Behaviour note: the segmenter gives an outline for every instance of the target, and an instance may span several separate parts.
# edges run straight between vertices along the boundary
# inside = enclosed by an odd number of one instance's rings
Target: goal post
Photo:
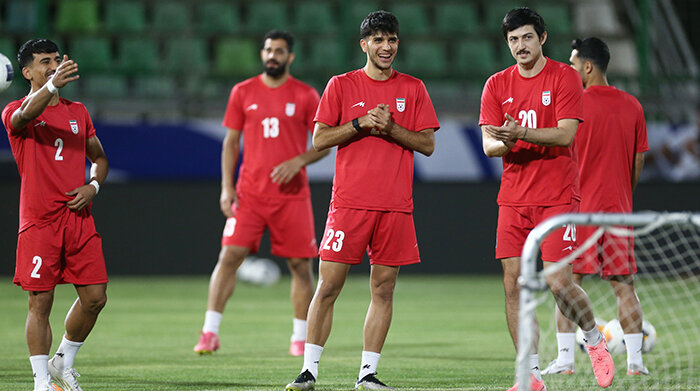
[[[613,384],[622,384],[626,390],[669,389],[697,389],[700,385],[700,214],[690,213],[643,212],[630,214],[564,214],[553,217],[541,223],[531,231],[524,245],[521,258],[518,342],[519,349],[516,358],[516,373],[519,384],[530,385],[529,356],[533,349],[535,317],[540,318],[539,359],[542,368],[557,356],[556,326],[554,320],[555,304],[546,282],[546,276],[566,266],[586,252],[587,248],[595,245],[603,234],[632,237],[638,271],[634,283],[641,303],[643,318],[653,322],[660,340],[655,350],[643,356],[651,375],[628,377],[620,366],[626,367],[625,355],[614,355],[616,366],[616,378]],[[597,227],[588,239],[578,243],[578,249],[545,271],[537,268],[540,245],[547,236],[561,227],[571,225]],[[549,389],[598,389],[586,354],[578,354],[576,374],[544,376]],[[609,283],[595,276],[583,282],[583,287],[591,299],[595,316],[617,317],[616,300]],[[677,339],[670,335],[679,329]],[[671,301],[666,306],[664,300]]]

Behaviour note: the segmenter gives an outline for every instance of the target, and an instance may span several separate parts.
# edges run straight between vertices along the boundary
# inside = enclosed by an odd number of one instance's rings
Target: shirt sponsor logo
[[[406,107],[406,99],[404,98],[396,98],[396,105],[398,112],[404,112]]]
[[[46,126],[46,122],[44,121],[42,121],[38,123],[33,126],[35,127],[39,126],[42,127]]]
[[[361,101],[351,106],[351,108],[357,107],[360,106],[358,107],[363,107],[365,106],[365,102],[363,101]]]
[[[505,105],[507,103],[513,103],[514,99],[513,101],[513,97],[509,97],[509,98],[505,100],[502,104],[503,105]]]
[[[258,109],[258,105],[256,104],[252,104],[245,109],[248,111],[252,110],[256,110]]]
[[[73,133],[74,134],[78,134],[79,130],[78,125],[76,120],[70,120],[69,122],[71,129]]]
[[[551,91],[543,91],[542,94],[542,104],[546,106],[549,106],[551,102]]]
[[[295,103],[286,103],[285,109],[285,113],[288,117],[292,117],[294,115],[295,111]]]

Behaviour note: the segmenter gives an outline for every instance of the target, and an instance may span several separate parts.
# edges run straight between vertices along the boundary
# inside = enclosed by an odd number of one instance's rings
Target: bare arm
[[[317,122],[314,129],[312,140],[313,147],[317,151],[322,151],[345,142],[359,133],[350,122],[337,126],[330,126],[323,123]],[[363,115],[358,121],[365,117]],[[359,122],[361,127],[363,122]]]
[[[636,153],[634,158],[634,162],[632,176],[632,184],[631,182],[632,191],[634,192],[636,188],[639,181],[644,164],[645,160],[644,153]]]
[[[507,141],[506,142],[498,140],[494,138],[484,129],[486,125],[481,125],[482,135],[482,143],[484,152],[487,157],[499,157],[503,156],[511,150],[511,149],[516,143]]]
[[[490,125],[486,125],[482,126],[482,131],[496,140],[515,143],[519,139],[537,145],[552,147],[566,147],[570,146],[574,139],[579,122],[579,119],[562,119],[557,122],[557,127],[549,128],[527,128],[522,126],[507,113],[505,125],[499,127]]]
[[[303,153],[279,164],[275,167],[270,175],[273,183],[280,184],[285,184],[290,182],[298,173],[302,168],[317,161],[326,156],[330,153],[330,149],[327,149],[320,151],[319,152],[312,148]]]
[[[88,139],[86,143],[86,156],[92,163],[90,171],[90,182],[94,180],[101,186],[105,181],[108,173],[109,167],[108,161],[105,153],[100,141],[96,135]],[[66,195],[75,196],[73,199],[67,202],[68,208],[72,210],[82,210],[90,204],[97,193],[97,189],[89,183],[72,190],[66,193]]]
[[[48,91],[48,81],[44,86],[27,96],[20,107],[11,115],[11,122],[12,126],[15,130],[15,134],[20,132],[27,124],[38,117],[45,109],[55,95]],[[57,88],[61,88],[70,82],[78,79],[79,75],[74,74],[78,71],[78,64],[68,59],[67,55],[63,55],[63,60],[56,70],[56,71],[49,81]]]
[[[227,217],[232,217],[233,215],[231,208],[233,203],[237,201],[237,195],[235,190],[234,177],[235,170],[240,154],[240,142],[241,130],[229,129],[223,141],[222,147],[221,164],[222,178],[221,183],[220,207],[223,214]]]

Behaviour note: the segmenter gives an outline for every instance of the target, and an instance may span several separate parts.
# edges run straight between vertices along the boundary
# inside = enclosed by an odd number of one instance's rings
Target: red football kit
[[[24,129],[13,129],[10,116],[22,105],[24,99],[7,104],[2,113],[2,118],[21,177],[19,233],[16,270],[14,282],[27,290],[49,290],[59,283],[89,284],[106,283],[107,277],[100,237],[95,230],[89,206],[81,211],[71,211],[65,204],[74,198],[65,193],[85,184],[87,139],[95,136],[95,130],[87,110],[82,104],[61,98],[56,106],[47,106],[41,115],[26,125]]]
[[[558,213],[577,212],[580,198],[578,171],[574,147],[545,147],[518,140],[515,146],[503,156],[503,173],[498,197],[499,213],[496,253],[497,259],[520,256],[527,233],[551,213],[546,208],[558,206]],[[564,119],[583,120],[582,84],[580,77],[574,69],[567,65],[547,58],[545,66],[536,76],[527,78],[520,75],[517,64],[491,76],[485,84],[482,95],[479,125],[503,126],[506,113],[515,118],[521,125],[532,129],[557,127],[558,121]],[[554,261],[571,252],[575,246],[575,227],[571,226],[554,232],[546,240],[542,247],[542,258],[546,261]],[[514,222],[510,220],[513,215],[521,215],[525,221]],[[508,232],[511,230],[524,230],[524,232]],[[515,211],[505,211],[511,208]]]
[[[631,184],[634,167],[635,154],[649,151],[646,124],[642,106],[635,97],[612,86],[591,86],[584,91],[584,116],[587,121],[579,126],[574,143],[578,153],[582,201],[580,211],[588,213],[596,212],[625,213],[632,213],[632,189]],[[606,233],[599,239],[597,244],[587,250],[583,259],[574,263],[574,272],[587,274],[600,273],[604,276],[633,274],[637,271],[633,253],[633,242],[631,238],[616,236]],[[579,227],[579,242],[585,241],[594,231],[595,227]]]
[[[275,166],[307,151],[309,136],[314,126],[313,119],[320,96],[312,87],[290,76],[284,84],[276,88],[267,87],[262,80],[262,74],[235,85],[231,92],[223,121],[225,127],[243,132],[243,156],[236,187],[239,205],[233,204],[234,217],[227,220],[222,239],[222,245],[235,245],[249,248],[253,254],[257,252],[264,229],[269,226],[273,254],[285,258],[308,258],[318,256],[316,243],[308,180],[305,167],[287,184],[274,184],[270,176]]]
[[[358,135],[338,146],[331,204],[326,227],[320,250],[322,259],[348,263],[359,263],[366,248],[372,263],[394,265],[420,262],[412,215],[413,206],[412,193],[414,159],[413,151],[401,146],[390,137],[372,130]],[[331,78],[322,97],[314,120],[332,127],[347,123],[364,115],[381,103],[389,106],[393,122],[411,131],[439,128],[439,123],[429,96],[423,82],[409,75],[394,71],[389,79],[382,81],[375,80],[366,75],[362,68]],[[388,239],[391,234],[401,236]]]

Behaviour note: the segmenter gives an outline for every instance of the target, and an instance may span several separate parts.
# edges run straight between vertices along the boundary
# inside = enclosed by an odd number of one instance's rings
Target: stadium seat
[[[165,76],[139,76],[134,79],[134,84],[133,95],[142,98],[168,98],[172,99],[176,92],[175,83],[172,78]]]
[[[126,74],[135,74],[152,73],[156,71],[158,67],[160,57],[158,51],[158,46],[154,40],[146,38],[127,38],[119,42],[119,69]]]
[[[66,54],[78,63],[81,74],[104,72],[110,70],[113,62],[110,44],[107,38],[92,36],[75,38],[71,41]]]
[[[166,2],[158,2],[154,4],[153,11],[153,16],[151,26],[153,32],[167,34],[188,32],[191,27],[190,15],[191,11],[185,3],[174,1],[170,1]]]
[[[270,30],[275,29],[288,30],[290,26],[287,19],[286,3],[275,1],[256,1],[249,3],[248,16],[246,23],[247,30],[252,33],[257,34],[263,34]]]
[[[404,2],[392,4],[388,9],[398,18],[400,29],[400,34],[405,36],[426,35],[430,33],[431,29],[427,15],[427,11],[423,4],[424,3]]]
[[[503,19],[508,12],[513,9],[526,6],[535,9],[532,1],[524,1],[520,2],[510,1],[488,1],[484,3],[485,7],[485,17],[483,25],[484,30],[496,33],[500,36],[502,36],[501,27]]]
[[[460,77],[469,78],[481,78],[485,75],[488,75],[497,71],[497,63],[495,57],[493,43],[482,39],[470,41],[462,41],[457,44],[456,50],[455,67],[454,74],[460,75]]]
[[[241,27],[241,18],[237,7],[233,4],[221,2],[205,2],[196,7],[197,15],[197,19],[196,26],[199,32],[206,34],[235,33],[239,31]]]
[[[408,73],[420,78],[425,77],[443,77],[447,69],[446,56],[446,50],[444,44],[440,42],[417,41],[412,43],[399,54],[399,60],[397,63],[397,70]]]
[[[254,43],[254,41],[250,40],[235,38],[224,38],[215,43],[215,73],[219,75],[244,77],[247,76],[253,76],[256,72],[261,70],[261,61],[259,55],[259,46]]]
[[[29,34],[35,34],[39,21],[39,12],[38,3],[34,0],[11,0],[6,3],[5,14],[5,29],[8,33]]]
[[[121,1],[109,1],[105,2],[105,14],[104,27],[107,32],[120,35],[127,34],[133,34],[142,33],[145,29],[145,12],[143,3],[139,1],[119,0]]]
[[[435,24],[437,31],[445,35],[452,34],[478,34],[480,26],[479,25],[477,11],[474,3],[440,3],[436,5],[435,14]]]
[[[305,2],[300,2],[295,5],[296,14],[293,32],[298,33],[319,34],[323,35],[335,33],[337,30],[337,23],[334,17],[333,11],[329,3],[314,1],[307,1]]]
[[[172,72],[184,74],[197,74],[206,73],[209,68],[209,60],[206,43],[203,39],[195,38],[181,38],[183,39],[171,40],[166,41],[165,52],[165,59],[166,69]]]
[[[95,33],[99,28],[98,5],[97,0],[63,0],[57,3],[55,25],[56,31],[62,34],[81,33]]]
[[[347,57],[346,53],[348,48],[347,44],[341,40],[333,39],[322,39],[313,42],[311,48],[309,59],[305,64],[317,72],[322,72],[327,75],[337,74],[350,70],[347,61]]]
[[[538,6],[535,10],[541,15],[545,22],[547,33],[553,33],[558,36],[571,34],[573,22],[566,4],[564,3],[560,4],[556,3],[545,3]]]
[[[103,99],[107,98],[118,99],[126,97],[128,92],[126,77],[117,74],[101,75],[91,75],[83,80],[84,89],[83,87],[84,94],[88,97],[98,99]]]
[[[368,1],[362,1],[358,2],[354,1],[349,1],[340,3],[340,15],[342,27],[342,31],[346,34],[354,38],[359,36],[360,25],[364,18],[371,12],[381,9],[378,2]]]

